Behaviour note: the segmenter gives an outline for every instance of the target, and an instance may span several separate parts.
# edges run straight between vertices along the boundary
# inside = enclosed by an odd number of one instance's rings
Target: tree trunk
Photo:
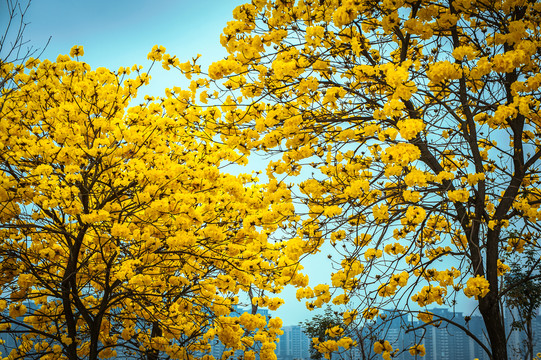
[[[527,351],[525,359],[533,359],[534,357],[534,353],[533,344],[534,340],[533,338],[532,319],[531,314],[530,312],[529,316],[526,321],[526,331]]]
[[[158,337],[162,336],[162,331],[158,322],[155,321],[152,323],[151,338]],[[159,350],[155,349],[150,349],[148,350],[147,351],[147,360],[158,360],[159,358]]]
[[[479,304],[480,304],[479,308],[484,321],[487,333],[489,338],[492,355],[491,360],[508,360],[507,353],[507,343],[505,333],[505,329],[501,315],[501,310],[497,298],[493,292],[489,292],[485,297],[480,299]]]

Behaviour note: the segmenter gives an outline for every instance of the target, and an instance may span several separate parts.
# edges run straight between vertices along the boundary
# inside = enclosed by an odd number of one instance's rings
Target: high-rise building
[[[390,311],[385,314],[387,319],[393,319],[384,323],[381,319],[377,322],[382,339],[389,341],[393,349],[400,349],[394,359],[403,360],[414,358],[408,352],[409,347],[414,344],[424,344],[426,351],[425,360],[447,359],[460,360],[471,360],[477,358],[481,360],[488,360],[488,356],[478,343],[457,326],[445,322],[428,325],[418,321],[412,321],[408,314],[401,314],[396,311]],[[468,330],[484,344],[488,344],[483,330],[484,324],[480,316],[464,317],[462,313],[450,311],[446,309],[428,309],[435,315],[434,319],[440,317],[448,319]]]
[[[464,360],[470,360],[476,357],[471,353],[470,344],[471,339],[464,331],[453,325],[441,322],[426,327],[426,333],[423,340],[427,353],[427,360],[445,359]],[[434,309],[430,311],[437,316],[448,319],[462,326],[467,326],[462,313],[453,313],[446,309]]]
[[[279,341],[277,345],[276,354],[279,360],[306,360],[310,359],[310,352],[311,340],[303,331],[302,327],[298,325],[283,326],[284,334],[279,337]]]
[[[525,331],[520,329],[520,327],[513,327],[513,322],[520,322],[521,320],[516,309],[508,309],[505,315],[505,320],[506,330],[509,334],[508,343],[508,358],[514,360],[519,360],[525,358],[527,337]],[[533,350],[534,356],[541,351],[541,308],[536,310],[536,316],[532,318],[531,325],[533,337]]]

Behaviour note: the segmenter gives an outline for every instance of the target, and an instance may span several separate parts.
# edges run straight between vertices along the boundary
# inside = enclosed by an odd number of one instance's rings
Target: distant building
[[[302,360],[306,360],[310,359],[310,353],[311,339],[302,331],[302,327],[298,325],[293,325],[291,326],[286,326],[282,327],[284,334],[279,337],[279,341],[277,345],[276,354],[279,360],[293,360],[297,359]]]
[[[446,325],[444,321],[440,326],[428,326],[423,342],[427,351],[426,360],[444,359],[463,360],[470,360],[475,358],[488,360],[488,357],[479,344],[458,327],[451,324]],[[488,344],[484,338],[483,330],[484,324],[480,316],[472,316],[467,322],[462,313],[458,312],[453,313],[446,309],[432,309],[431,312],[444,318],[449,319],[472,332],[483,343]]]
[[[508,309],[505,319],[506,331],[510,334],[508,342],[508,357],[512,360],[520,360],[524,358],[526,351],[526,347],[525,343],[527,339],[525,332],[517,329],[512,329],[512,325],[513,321],[518,320],[518,315],[515,308],[514,310]],[[534,347],[533,351],[534,355],[541,352],[541,309],[537,309],[537,316],[532,319],[532,330],[534,342]]]
[[[479,342],[490,349],[490,343],[486,334],[485,326],[482,317],[477,315],[467,316],[460,312],[453,312],[448,309],[436,308],[427,310],[443,318],[449,319],[466,329],[476,337],[478,341],[475,340],[460,328],[454,325],[444,322],[437,326],[430,325],[426,326],[421,322],[416,320],[412,321],[409,313],[401,314],[396,311],[388,311],[386,321],[379,320],[368,329],[363,329],[361,332],[367,357],[373,359],[379,359],[380,355],[373,354],[373,343],[378,339],[384,339],[390,342],[394,349],[401,349],[400,354],[392,359],[399,360],[409,360],[415,358],[408,353],[409,346],[415,343],[424,344],[426,351],[426,355],[422,360],[438,360],[442,359],[459,360],[489,360],[489,357]],[[276,354],[279,360],[310,359],[310,351],[311,341],[302,331],[301,326],[283,326],[284,332],[277,346]],[[514,347],[519,348],[525,338],[524,332],[512,331],[509,343],[509,359],[517,360],[525,358],[512,351]],[[534,341],[538,339],[534,347],[534,354],[541,352],[541,314],[532,320],[532,327],[534,334]],[[341,359],[364,359],[358,347],[353,349],[346,354],[342,354]],[[511,325],[507,328],[508,334]]]
[[[481,360],[488,360],[488,357],[480,345],[461,329],[451,324],[443,322],[437,326],[431,325],[425,326],[421,321],[411,320],[409,313],[401,314],[396,311],[390,311],[385,314],[390,321],[385,322],[378,319],[380,338],[388,341],[394,349],[400,349],[399,354],[393,358],[399,360],[414,359],[407,350],[414,344],[424,344],[426,351],[426,356],[422,359],[429,360],[451,359],[456,360],[471,360],[477,358]],[[434,314],[450,320],[467,329],[473,334],[484,344],[489,344],[483,332],[484,324],[481,316],[474,316],[466,319],[460,311],[454,313],[446,309],[428,309]]]

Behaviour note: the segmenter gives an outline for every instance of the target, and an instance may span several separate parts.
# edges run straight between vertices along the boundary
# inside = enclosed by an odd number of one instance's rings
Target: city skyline
[[[446,308],[433,308],[425,310],[439,317],[453,320],[456,324],[466,329],[482,343],[482,345],[464,331],[456,326],[443,324],[426,325],[422,322],[411,318],[411,314],[405,313],[401,315],[399,310],[383,312],[386,322],[380,318],[361,331],[353,330],[357,335],[364,338],[364,346],[358,346],[350,349],[348,359],[362,358],[361,349],[365,350],[365,354],[374,358],[373,343],[378,340],[387,340],[393,348],[401,350],[393,359],[406,360],[415,358],[408,353],[409,347],[416,343],[424,345],[426,350],[425,360],[453,359],[458,360],[471,360],[475,358],[482,360],[490,360],[488,355],[481,346],[490,346],[484,330],[484,325],[481,315],[468,316],[461,312],[453,312]],[[311,341],[301,324],[285,325],[281,328],[284,332],[279,338],[275,352],[279,360],[310,360],[310,351]],[[511,337],[508,346],[510,353],[510,360],[518,360],[522,358],[519,351],[524,340],[524,334],[519,331],[511,331],[512,315],[508,311],[506,319],[506,329]],[[538,308],[537,315],[532,322],[534,334],[541,334],[541,308]],[[272,318],[272,312],[265,309],[258,309],[256,313]],[[537,341],[534,347],[534,353],[541,352],[541,341]],[[236,307],[235,311],[239,313],[252,311],[250,309]],[[212,355],[218,355],[223,349],[219,347],[214,349]]]

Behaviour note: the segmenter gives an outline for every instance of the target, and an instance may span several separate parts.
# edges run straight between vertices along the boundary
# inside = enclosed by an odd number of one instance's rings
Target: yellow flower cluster
[[[215,80],[223,78],[225,76],[229,75],[234,72],[239,70],[241,65],[237,61],[233,60],[223,60],[218,62],[213,63],[209,68],[209,77]]]
[[[387,148],[381,156],[381,158],[384,163],[395,164],[402,166],[406,166],[419,159],[421,155],[419,148],[414,145],[406,143],[400,143],[398,144]]]
[[[416,294],[411,297],[411,300],[415,301],[419,306],[424,307],[431,304],[435,302],[440,305],[444,304],[445,297],[447,294],[447,289],[439,286],[425,286]]]
[[[460,78],[463,76],[462,72],[460,68],[457,64],[452,63],[447,60],[441,61],[434,64],[427,70],[427,76],[431,83],[435,85],[439,84],[447,80],[455,80]]]
[[[419,355],[420,356],[425,356],[426,354],[426,350],[424,345],[420,344],[416,344],[416,345],[410,347],[408,351],[409,351],[410,355],[415,356]]]
[[[409,273],[405,272],[391,276],[389,283],[385,284],[381,284],[378,289],[378,295],[382,297],[387,297],[391,296],[395,294],[398,286],[402,287],[406,286],[409,277]]]
[[[363,311],[363,317],[368,320],[371,320],[375,318],[379,313],[379,309],[375,308],[368,308]]]
[[[480,297],[484,297],[489,291],[489,283],[482,275],[478,275],[474,277],[467,280],[466,286],[463,290],[465,295],[469,297],[474,297],[476,300]]]
[[[410,140],[415,138],[425,127],[425,125],[421,119],[407,119],[405,120],[400,120],[397,124],[399,131],[401,137],[406,140]]]
[[[425,323],[429,323],[432,322],[433,318],[433,314],[429,312],[420,312],[417,314],[417,318]]]
[[[381,354],[384,360],[390,360],[395,351],[393,351],[394,349],[393,348],[387,340],[379,340],[374,343],[373,348],[374,352],[377,354]]]
[[[449,198],[450,201],[455,202],[460,202],[465,203],[469,200],[470,194],[468,190],[466,189],[459,189],[461,190],[456,190],[448,191],[447,194]]]

